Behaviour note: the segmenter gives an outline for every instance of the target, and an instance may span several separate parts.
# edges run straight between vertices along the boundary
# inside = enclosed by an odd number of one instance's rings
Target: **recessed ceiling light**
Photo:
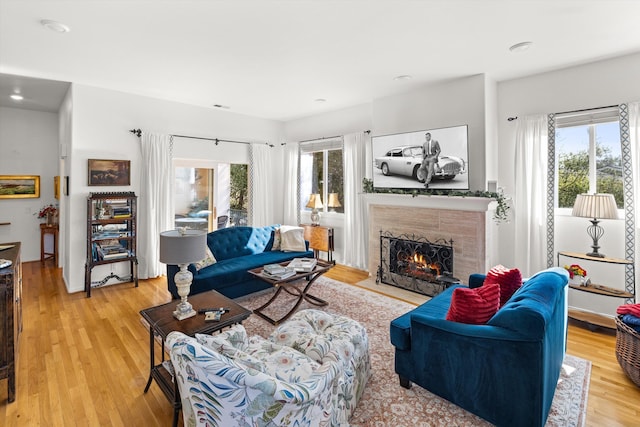
[[[398,81],[404,81],[412,79],[412,76],[410,75],[401,75],[394,77],[393,80]]]
[[[525,42],[521,42],[510,46],[509,50],[516,53],[523,52],[527,50],[531,47],[533,43],[529,41]]]
[[[15,101],[21,101],[25,98],[22,95],[13,93],[15,94],[11,94],[10,97],[12,99]]]
[[[64,33],[69,32],[71,28],[66,25],[56,21],[45,19],[44,19],[39,22],[44,26],[44,27],[55,32]]]
[[[327,100],[323,98],[318,98],[314,100],[314,102],[319,103],[325,103]]]

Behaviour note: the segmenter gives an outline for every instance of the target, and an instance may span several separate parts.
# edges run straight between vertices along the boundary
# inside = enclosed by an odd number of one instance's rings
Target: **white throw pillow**
[[[208,266],[216,263],[217,261],[211,251],[209,247],[207,245],[206,252],[206,257],[202,260],[198,262],[194,263],[195,267],[197,271]]]
[[[280,240],[281,238],[280,248],[282,251],[289,252],[301,252],[306,251],[306,246],[304,238],[304,230],[302,227],[294,226],[280,226]]]

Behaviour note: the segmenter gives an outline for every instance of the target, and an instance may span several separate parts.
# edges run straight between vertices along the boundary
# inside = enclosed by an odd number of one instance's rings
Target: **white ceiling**
[[[516,78],[640,51],[640,1],[636,0],[326,0],[148,0],[88,0],[62,1],[0,0],[0,73],[78,83],[213,108],[214,103],[231,107],[228,111],[277,120],[287,120],[366,103],[374,99],[411,90],[440,81],[483,73],[498,81]],[[61,35],[41,27],[40,19],[52,19],[68,25],[72,31]],[[535,42],[529,51],[517,54],[511,53],[508,46],[523,41]],[[394,76],[409,74],[414,78],[396,82]],[[26,98],[38,96],[23,90]],[[323,103],[313,102],[319,97],[328,100]],[[4,83],[0,95],[6,99]]]

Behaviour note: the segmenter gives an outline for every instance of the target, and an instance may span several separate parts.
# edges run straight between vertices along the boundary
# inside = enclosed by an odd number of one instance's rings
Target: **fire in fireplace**
[[[378,271],[377,281],[430,296],[433,296],[441,292],[453,283],[458,283],[457,279],[453,277],[453,240],[448,242],[443,239],[439,239],[434,242],[429,241],[426,237],[403,234],[396,236],[390,233],[381,231],[380,238],[380,265]]]

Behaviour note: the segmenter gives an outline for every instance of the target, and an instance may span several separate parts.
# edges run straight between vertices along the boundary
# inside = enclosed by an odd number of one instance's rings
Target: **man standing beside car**
[[[423,161],[421,167],[422,169],[426,169],[426,177],[424,183],[426,189],[427,189],[435,171],[435,166],[438,162],[438,158],[441,151],[440,146],[437,140],[431,140],[431,135],[428,131],[425,135],[425,141],[422,147]]]

